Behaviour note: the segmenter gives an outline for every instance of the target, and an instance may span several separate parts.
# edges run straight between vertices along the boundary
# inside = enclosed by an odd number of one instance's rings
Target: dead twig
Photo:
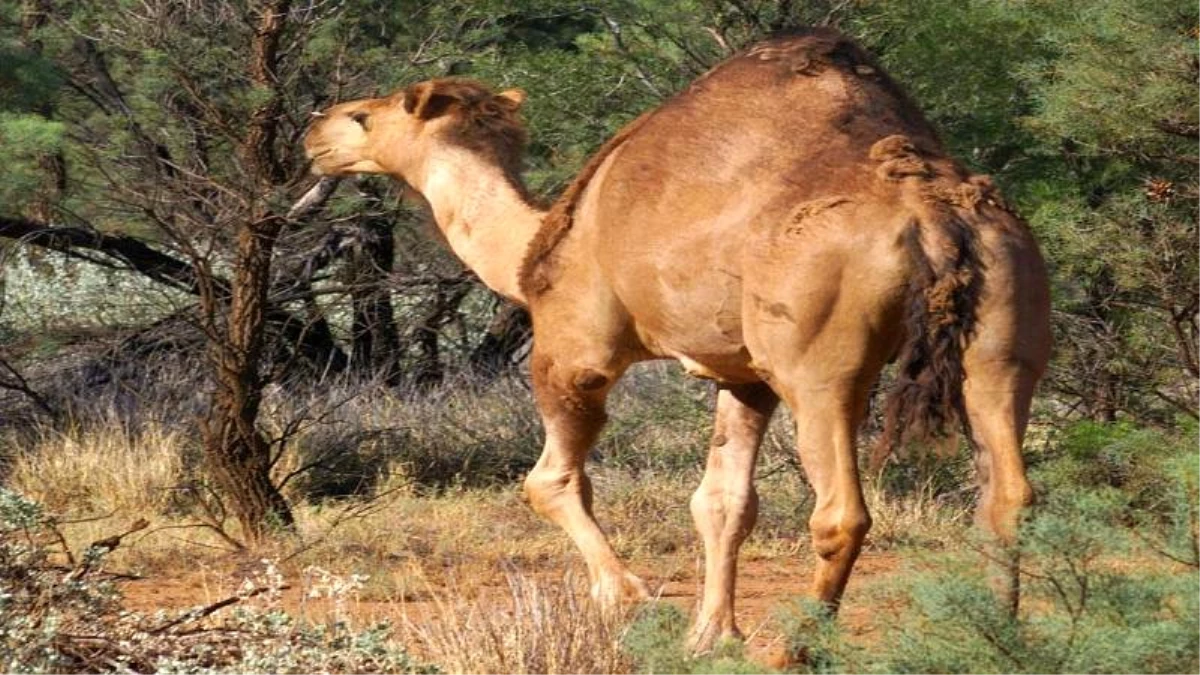
[[[100,561],[102,556],[119,547],[123,539],[131,534],[146,529],[149,525],[149,521],[143,518],[136,521],[124,532],[92,542],[87,548],[82,560],[67,576],[68,580],[77,579],[92,571],[96,563]]]
[[[181,616],[145,631],[150,634],[158,635],[176,626],[196,621],[208,617],[220,610],[248,599],[255,597],[264,593],[291,589],[290,585],[285,584],[281,586],[268,586],[256,587],[251,590],[231,596],[197,609],[190,610]]]
[[[301,219],[321,207],[329,198],[340,183],[340,179],[331,177],[323,177],[294,203],[287,213],[287,219],[293,221]]]

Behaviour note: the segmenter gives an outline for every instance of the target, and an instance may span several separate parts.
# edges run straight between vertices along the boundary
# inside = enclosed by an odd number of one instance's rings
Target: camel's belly
[[[718,299],[715,303],[710,296],[707,302],[677,302],[657,306],[653,312],[632,312],[636,332],[647,351],[655,356],[677,359],[689,374],[700,378],[732,383],[752,382],[760,379],[751,368],[751,357],[743,341],[740,306],[728,307]]]
[[[762,378],[750,367],[748,353],[742,357],[737,359],[715,358],[710,355],[703,356],[703,361],[681,355],[675,357],[680,363],[688,374],[694,377],[730,384],[742,384],[758,381]]]

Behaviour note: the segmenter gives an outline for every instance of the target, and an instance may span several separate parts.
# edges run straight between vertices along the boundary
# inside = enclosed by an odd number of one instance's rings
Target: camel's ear
[[[499,93],[495,97],[501,104],[512,110],[517,110],[522,104],[526,98],[526,94],[523,90],[514,88]]]
[[[444,114],[457,99],[453,96],[441,91],[431,82],[419,82],[408,87],[404,94],[404,106],[406,111],[414,115],[419,119],[426,120],[434,118]]]

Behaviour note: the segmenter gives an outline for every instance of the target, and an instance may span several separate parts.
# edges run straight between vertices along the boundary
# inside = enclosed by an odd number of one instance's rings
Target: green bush
[[[886,603],[906,606],[868,646],[849,642],[830,621],[807,605],[792,613],[790,632],[797,652],[803,647],[808,672],[1197,672],[1200,668],[1200,560],[1197,555],[1197,449],[1194,426],[1175,433],[1086,424],[1068,428],[1052,459],[1042,463],[1034,473],[1044,499],[1021,529],[1021,611],[1014,617],[996,601],[976,545],[955,559],[930,562],[930,568],[884,591]]]
[[[628,628],[621,644],[637,665],[635,671],[641,673],[763,673],[763,667],[745,659],[741,642],[720,642],[711,654],[693,655],[686,646],[686,638],[690,623],[684,613],[676,606],[662,602],[654,602],[643,607]]]
[[[1138,499],[1176,478],[1169,467],[1177,458],[1187,455],[1189,447],[1194,451],[1197,440],[1197,430],[1194,422],[1183,425],[1181,430],[1172,434],[1158,429],[1141,428],[1126,422],[1107,424],[1086,421],[1074,424],[1063,430],[1057,444],[1057,452],[1048,460],[1037,467],[1034,476],[1050,486],[1111,487],[1122,489]]]

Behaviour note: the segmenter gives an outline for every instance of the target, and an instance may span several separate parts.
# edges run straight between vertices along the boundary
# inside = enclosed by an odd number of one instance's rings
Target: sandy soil
[[[750,658],[765,665],[780,666],[786,658],[780,626],[774,616],[808,588],[813,562],[798,555],[743,560],[740,566],[738,593],[738,622],[746,636]],[[160,610],[178,610],[216,602],[233,595],[239,582],[262,569],[259,561],[231,562],[214,567],[187,570],[175,575],[150,577],[123,583],[127,608],[148,613]],[[858,597],[856,590],[899,573],[902,558],[893,552],[866,552],[860,557],[838,621],[851,638],[869,641],[878,630],[878,618],[889,613]],[[352,599],[339,608],[354,623],[365,626],[384,619],[399,627],[422,623],[440,609],[433,597],[447,589],[437,589],[405,593],[404,597],[384,599]],[[673,603],[690,613],[693,609],[699,589],[696,561],[677,556],[632,561],[632,569],[643,576],[663,600]],[[293,583],[283,592],[282,605],[294,617],[321,621],[328,620],[336,611],[329,600],[307,598],[301,584]],[[503,570],[498,565],[489,573],[470,569],[470,590],[481,598],[504,599],[508,591]],[[547,566],[533,573],[561,577],[562,570]],[[284,569],[285,577],[290,581],[294,576]]]

